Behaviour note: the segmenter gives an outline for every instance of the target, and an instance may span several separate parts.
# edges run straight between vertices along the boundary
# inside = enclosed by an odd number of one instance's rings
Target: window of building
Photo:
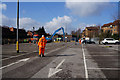
[[[110,28],[112,28],[112,25],[110,25]]]
[[[115,32],[115,29],[114,30]]]

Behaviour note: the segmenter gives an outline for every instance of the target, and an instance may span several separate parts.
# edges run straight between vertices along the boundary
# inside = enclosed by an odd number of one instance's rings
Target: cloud
[[[59,28],[62,27],[65,29],[66,25],[68,29],[69,27],[70,28],[72,20],[71,17],[67,16],[60,17],[58,16],[57,18],[53,18],[52,21],[48,22],[45,24],[45,28],[47,33],[52,33]],[[58,33],[63,33],[61,31]],[[69,30],[70,30],[71,29],[69,29]]]
[[[26,29],[27,30],[31,30],[34,26],[36,30],[37,29],[40,27],[40,23],[36,21],[31,18],[26,18],[28,17],[24,18],[20,18],[20,27]]]
[[[0,25],[13,26],[15,26],[15,19],[8,18],[8,17],[2,14],[1,13],[0,19],[1,17],[0,21]]]
[[[96,26],[96,24],[92,24],[80,23],[77,28],[81,28],[79,29],[83,30],[87,27],[94,26]]]
[[[72,14],[82,17],[88,16],[99,15],[103,12],[102,11],[106,9],[106,8],[111,6],[108,2],[104,2],[104,0],[99,0],[102,2],[98,2],[95,0],[92,1],[94,2],[86,2],[90,0],[85,0],[86,1],[82,2],[83,0],[79,0],[79,2],[74,2],[77,0],[71,0],[71,2],[68,0],[66,0],[66,7],[71,10]],[[105,1],[109,1],[111,0],[107,0]]]
[[[6,10],[7,9],[7,5],[5,4],[1,4],[0,2],[0,10],[3,10],[1,9]]]
[[[36,21],[31,18],[25,17],[27,18],[20,18],[20,28],[23,28],[27,30],[32,30],[32,29],[34,26],[36,30],[37,29],[40,27],[40,23]],[[16,27],[16,19],[14,18],[8,18],[7,16],[3,15],[1,17],[0,15],[1,20],[0,18],[0,25],[2,25],[3,27],[3,25],[11,27]]]
[[[68,2],[119,2],[120,0],[65,0]]]

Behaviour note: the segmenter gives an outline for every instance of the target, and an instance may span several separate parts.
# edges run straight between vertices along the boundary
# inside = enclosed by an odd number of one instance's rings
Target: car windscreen
[[[115,40],[113,39],[105,39],[108,40]]]

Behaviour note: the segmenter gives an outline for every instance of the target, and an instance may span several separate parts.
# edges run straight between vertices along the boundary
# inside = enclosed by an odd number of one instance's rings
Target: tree
[[[119,34],[114,34],[113,33],[112,38],[119,40]]]
[[[112,36],[112,35],[111,31],[103,32],[102,28],[99,36],[100,40],[100,41],[104,39],[105,38],[111,38]]]
[[[46,36],[46,33],[43,25],[41,29],[40,27],[36,32],[39,36],[40,34],[40,38],[43,34],[44,35]]]
[[[74,37],[80,38],[81,36],[81,29],[80,28],[76,31],[71,31],[71,35]]]

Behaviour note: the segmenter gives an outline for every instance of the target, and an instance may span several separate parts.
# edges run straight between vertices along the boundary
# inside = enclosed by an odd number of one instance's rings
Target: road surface
[[[118,59],[119,53],[118,55],[119,51],[116,48],[117,45],[112,45],[112,47],[107,47],[103,45],[94,44],[89,44],[79,45],[77,42],[76,44],[73,42],[69,42],[67,43],[51,43],[47,44],[45,53],[45,57],[38,57],[38,49],[36,44],[20,44],[20,53],[16,53],[15,50],[15,46],[14,44],[8,45],[3,45],[2,50],[2,54],[3,56],[1,60],[2,61],[2,65],[0,69],[1,71],[2,69],[2,77],[3,79],[16,78],[20,78],[31,79],[35,78],[42,79],[51,79],[55,78],[56,79],[60,78],[62,80],[65,78],[73,79],[73,78],[77,79],[94,78],[101,78],[108,79],[113,78],[117,79],[119,78],[118,74],[120,70],[119,63],[119,57]]]

